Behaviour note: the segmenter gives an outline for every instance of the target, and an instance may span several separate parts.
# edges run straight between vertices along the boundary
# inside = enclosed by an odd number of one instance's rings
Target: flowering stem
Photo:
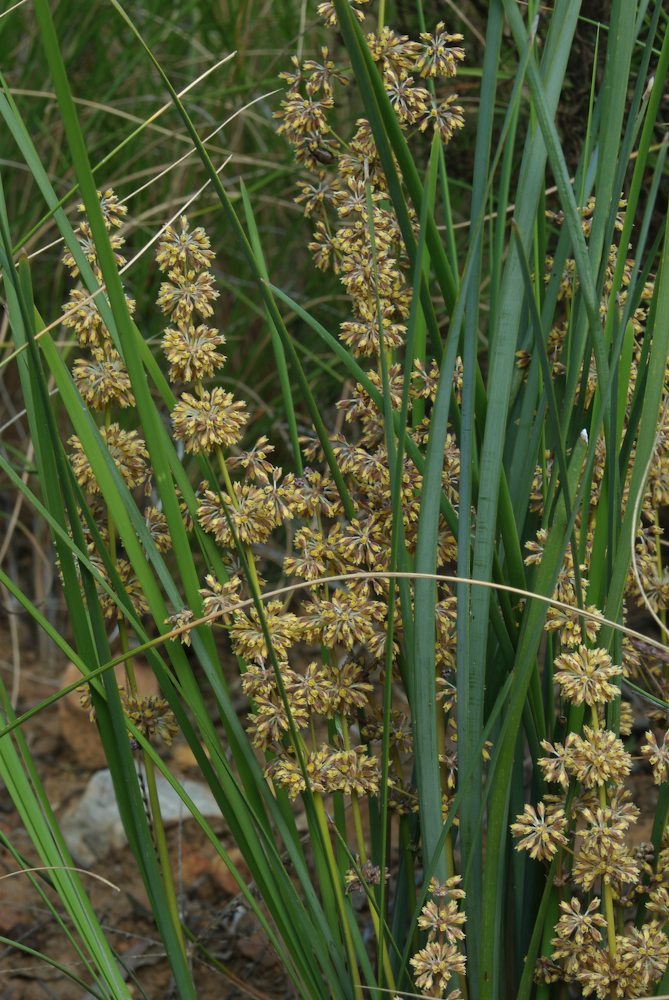
[[[351,803],[356,839],[356,843],[361,866],[367,863],[367,855],[360,806],[360,800],[356,792],[351,792]],[[370,890],[368,898],[370,913],[377,941],[382,946],[381,936],[382,932],[381,919],[376,899]],[[382,962],[386,983],[391,990],[395,989],[389,953],[387,948],[382,948]],[[346,750],[350,749],[350,737],[347,719],[342,715],[341,722],[343,742]]]
[[[656,531],[656,560],[658,579],[660,585],[663,578],[664,571],[662,561],[662,552],[660,542],[660,534],[662,530],[660,525],[659,518],[658,508],[654,507],[654,523]],[[667,620],[666,609],[661,601],[659,602],[658,613],[661,621],[666,630]]]
[[[351,803],[356,839],[356,843],[360,860],[363,865],[367,862],[367,857],[365,841],[361,815],[359,797],[355,792],[351,792]],[[350,750],[350,737],[348,723],[345,717],[340,718],[344,750]]]
[[[615,959],[617,949],[616,940],[616,924],[613,898],[611,886],[602,878],[602,894],[607,927],[607,937],[608,949],[611,960]],[[595,732],[599,731],[600,727],[596,705],[591,705],[591,712],[592,727]],[[607,804],[606,787],[600,784],[598,792],[601,808],[606,810]],[[613,985],[610,996],[611,1000],[616,1000],[617,990]]]
[[[143,761],[149,800],[150,815],[156,849],[162,873],[166,897],[176,935],[180,942],[182,951],[186,959],[186,952],[169,854],[166,835],[157,788],[154,762],[147,752],[143,752]],[[138,696],[137,682],[132,658],[130,656],[125,662],[126,680],[129,694],[134,697]],[[127,626],[124,619],[119,619],[120,645],[124,654],[129,653],[129,646]]]
[[[351,802],[356,838],[356,843],[361,866],[368,862],[361,815],[359,797],[354,791],[351,795]],[[372,921],[377,941],[380,944],[380,936],[382,932],[380,916],[377,901],[369,889],[368,899],[370,916]],[[389,988],[394,991],[394,982],[388,949],[383,948],[383,967],[385,979]]]
[[[143,760],[149,799],[150,820],[162,874],[165,893],[175,933],[180,944],[183,955],[187,957],[173,879],[166,836],[157,789],[154,764],[149,755],[144,751]],[[127,691],[128,695],[136,698],[138,694],[137,682],[132,657],[128,655],[130,651],[128,631],[125,618],[121,616],[118,621],[120,647],[125,658],[124,665]],[[108,508],[107,513],[108,549],[111,561],[115,566],[117,558],[116,531],[114,520]],[[111,420],[111,412],[108,406],[105,410],[105,428],[109,427]]]
[[[314,793],[313,798],[316,815],[328,866],[330,872],[332,888],[336,898],[338,908],[340,913],[341,925],[356,1000],[363,1000],[363,994],[354,946],[349,925],[345,902],[342,891],[340,875],[331,843],[322,795]]]
[[[155,844],[162,871],[166,897],[173,926],[185,958],[187,957],[174,882],[173,878],[165,828],[162,818],[161,810],[156,781],[154,764],[150,757],[145,752],[144,757],[145,773],[151,813],[153,821]]]
[[[216,455],[219,467],[225,488],[233,506],[238,507],[237,502],[229,472],[222,450],[219,445],[216,450]],[[249,545],[241,543],[248,566],[249,576],[249,580],[253,593],[256,598],[260,598],[260,587],[254,557]]]
[[[445,839],[444,850],[446,858],[447,874],[449,878],[453,877],[456,873],[456,868],[454,854],[452,833],[450,829]],[[458,980],[463,999],[468,1000],[469,996],[467,982],[466,974],[458,973]]]
[[[351,792],[351,803],[356,839],[356,843],[361,864],[364,865],[367,861],[367,855],[361,816],[359,796],[355,792]],[[370,893],[369,900],[370,914],[374,928],[377,941],[380,945],[382,931],[379,913],[374,896]],[[384,975],[389,988],[394,989],[394,981],[390,964],[388,948],[383,948],[383,963]]]
[[[173,925],[185,957],[186,953],[173,878],[165,829],[157,789],[154,762],[147,753],[143,751],[143,761],[149,799],[150,814],[156,848],[163,876],[164,887]],[[125,662],[126,681],[129,695],[138,697],[137,681],[132,658],[130,656]],[[129,653],[129,646],[127,626],[125,620],[119,619],[119,633],[121,649],[124,654]]]
[[[352,812],[353,816],[357,847],[362,864],[366,863],[367,859],[366,848],[362,823],[359,798],[355,792],[352,792],[351,797]]]

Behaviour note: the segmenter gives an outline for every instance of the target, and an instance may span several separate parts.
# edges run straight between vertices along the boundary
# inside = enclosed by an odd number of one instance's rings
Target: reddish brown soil
[[[234,894],[236,887],[195,823],[185,822],[168,830],[186,926],[218,964],[218,968],[194,946],[190,950],[198,1000],[230,1000],[250,996],[275,1000],[295,996],[255,920]],[[95,872],[118,887],[118,892],[93,877],[82,878],[110,942],[128,966],[131,995],[163,1000],[178,998],[139,875],[129,848],[114,851],[95,867]],[[65,935],[25,875],[3,878],[0,935],[54,958],[88,981],[85,970]],[[58,817],[83,793],[92,771],[85,767],[63,731],[63,717],[53,705],[28,723],[24,730],[51,806]],[[1,1000],[82,1000],[82,989],[56,969],[13,946],[0,942]],[[36,664],[36,656],[23,655],[18,712],[22,712],[55,692],[64,663]],[[0,830],[24,857],[35,859],[29,840],[7,791],[0,788]],[[189,769],[189,748],[176,746],[170,762],[175,773],[197,779],[197,774]],[[17,866],[9,852],[0,848],[0,876],[16,871]],[[213,825],[227,847],[235,850],[221,820]],[[3,678],[9,687],[7,660],[2,661]]]

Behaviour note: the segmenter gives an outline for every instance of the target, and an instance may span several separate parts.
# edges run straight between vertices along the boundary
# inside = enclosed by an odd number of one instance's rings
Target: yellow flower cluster
[[[134,406],[135,402],[127,370],[97,307],[104,294],[101,290],[94,298],[83,288],[72,288],[64,313],[64,325],[73,330],[84,355],[75,360],[72,371],[74,381],[84,402],[92,409],[104,414],[104,422],[99,429],[100,435],[120,476],[130,491],[140,490],[147,497],[153,492],[148,451],[140,434],[133,429],[127,430],[111,417],[115,406],[124,411]],[[106,510],[101,500],[99,485],[84,446],[76,435],[70,438],[70,461],[77,481],[84,491],[101,536],[108,544],[109,536]],[[97,193],[118,266],[125,263],[120,251],[124,243],[123,235],[119,232],[128,211],[112,190]],[[113,562],[135,611],[140,617],[147,612],[147,604],[132,566],[115,539],[113,550]],[[103,280],[88,222],[84,218],[75,231],[83,253],[100,286]],[[147,525],[164,552],[171,545],[162,513],[155,508],[146,506]],[[102,609],[109,619],[119,619],[119,608],[103,588],[99,586],[98,593]],[[108,579],[108,573],[84,524],[92,560],[102,578]],[[81,273],[73,255],[68,249],[62,257],[75,280]],[[134,312],[134,302],[126,296],[130,311]],[[84,205],[79,205],[79,212],[84,214]]]
[[[403,346],[411,296],[404,277],[407,260],[399,224],[388,198],[388,184],[367,118],[358,118],[353,135],[345,141],[337,134],[333,122],[338,88],[347,84],[348,76],[338,71],[326,48],[322,49],[322,62],[294,60],[293,71],[282,74],[289,87],[277,116],[282,120],[278,131],[292,143],[297,160],[312,172],[301,184],[297,202],[302,204],[306,217],[318,217],[310,247],[317,267],[334,269],[351,300],[354,316],[341,325],[341,340],[359,357],[377,357],[382,346],[391,351]],[[409,133],[433,129],[446,144],[464,124],[463,110],[454,94],[438,99],[419,81],[453,79],[464,56],[461,34],[449,34],[441,21],[433,31],[414,41],[386,26],[366,39],[400,126]],[[328,24],[336,23],[333,4],[323,4],[319,10]]]
[[[668,700],[669,684],[665,663],[656,651],[624,637],[617,665],[608,650],[597,646],[601,612],[587,600],[598,508],[603,489],[606,448],[603,435],[596,443],[595,464],[584,516],[578,522],[581,547],[579,567],[575,567],[571,548],[566,554],[553,597],[568,607],[550,607],[545,626],[553,644],[553,679],[564,702],[588,711],[581,731],[565,731],[563,740],[543,741],[544,756],[536,762],[551,789],[536,806],[528,804],[510,827],[518,848],[537,860],[557,864],[556,885],[570,887],[571,899],[563,900],[550,955],[540,959],[535,974],[536,981],[574,983],[589,997],[650,995],[669,962],[669,949],[663,929],[669,911],[662,908],[666,893],[664,861],[633,847],[633,828],[639,815],[625,782],[632,769],[632,757],[622,738],[631,735],[634,715],[630,703],[622,701],[617,731],[607,728],[606,705],[621,698],[621,678],[634,677]],[[641,523],[635,540],[639,579],[630,571],[626,591],[627,603],[648,603],[663,619],[669,606],[668,574],[661,555],[659,510],[669,502],[669,454],[665,427],[669,410],[669,376],[668,372],[656,445],[641,506]],[[553,376],[558,383],[566,375],[564,352],[572,302],[578,285],[574,260],[567,260],[560,276],[558,296],[564,314],[549,336],[548,350]],[[631,313],[631,342],[625,425],[644,362],[643,337],[654,286],[651,278],[642,285]],[[613,279],[621,249],[611,244],[599,310],[604,320],[611,308],[624,308],[635,262],[626,259],[623,268],[623,287],[613,303]],[[557,472],[552,454],[535,471],[530,509],[546,523],[545,504]],[[657,784],[668,780],[669,758],[664,740],[648,729],[641,751],[651,766]],[[581,403],[586,412],[592,406],[597,388],[597,369],[592,358],[580,371]],[[540,564],[548,534],[543,527],[527,545],[526,565]],[[644,921],[622,932],[626,912],[640,904],[645,907]],[[581,211],[584,236],[589,237],[595,205],[592,198]],[[623,481],[623,511],[629,502],[628,483]],[[531,356],[519,352],[519,367],[526,368]],[[548,212],[550,220],[558,226],[564,222],[562,215]],[[546,278],[553,279],[554,261],[548,257]],[[623,230],[623,216],[615,220],[615,231]]]

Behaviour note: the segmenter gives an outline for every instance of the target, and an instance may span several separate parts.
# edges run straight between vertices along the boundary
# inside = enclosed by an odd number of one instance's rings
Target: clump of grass
[[[664,718],[653,717],[640,747],[660,786],[651,846],[633,844],[637,812],[629,785],[637,713],[649,703],[664,710],[669,702],[662,644],[633,630],[628,608],[648,605],[664,634],[668,598],[660,512],[667,504],[667,329],[659,320],[669,308],[668,236],[648,239],[667,148],[651,145],[669,60],[665,37],[650,90],[642,77],[627,84],[634,43],[645,41],[647,71],[662,10],[620,5],[611,15],[604,80],[593,94],[578,176],[570,181],[553,122],[579,7],[562,4],[547,21],[538,65],[536,24],[528,29],[512,3],[502,5],[519,54],[509,107],[494,120],[503,25],[501,5],[488,14],[467,247],[459,249],[453,231],[448,145],[467,124],[452,83],[467,49],[442,21],[410,38],[387,24],[385,4],[320,3],[318,46],[294,59],[277,119],[303,173],[295,197],[313,228],[309,248],[317,270],[332,270],[350,307],[336,336],[314,314],[272,285],[248,191],[241,189],[244,227],[183,105],[153,55],[257,285],[277,368],[291,452],[254,430],[252,401],[225,381],[224,331],[217,319],[216,247],[180,212],[161,232],[157,252],[163,355],[159,364],[133,321],[134,305],[119,277],[126,211],[112,190],[96,191],[47,2],[35,0],[39,23],[82,196],[84,219],[73,233],[26,138],[23,149],[66,240],[65,263],[76,281],[62,316],[84,352],[69,370],[36,311],[27,265],[14,267],[7,209],[0,204],[3,273],[43,500],[12,476],[52,528],[76,649],[51,628],[49,633],[82,669],[114,779],[122,815],[181,997],[196,995],[155,783],[157,769],[170,779],[234,876],[301,997],[379,994],[490,998],[562,995],[568,987],[603,998],[643,994],[665,983],[667,757]],[[161,758],[177,731],[188,741],[252,875],[248,886]],[[350,376],[336,428],[327,426],[279,303],[287,305]],[[120,996],[108,948],[93,918],[86,942],[103,996]],[[140,701],[131,670],[136,649],[147,653],[161,686],[160,699]],[[249,708],[239,722],[220,659],[228,644],[235,656]],[[46,371],[54,380],[73,433],[65,447],[48,392]],[[518,152],[516,129],[526,87],[534,136]],[[547,166],[557,182],[559,208],[545,204]],[[41,614],[3,573],[2,580],[44,628]],[[141,753],[148,787],[148,816],[134,762]],[[126,686],[118,690],[110,665],[126,664]],[[642,213],[638,201],[648,171],[651,194]],[[21,724],[7,711],[6,742]],[[281,551],[281,580],[266,555]]]

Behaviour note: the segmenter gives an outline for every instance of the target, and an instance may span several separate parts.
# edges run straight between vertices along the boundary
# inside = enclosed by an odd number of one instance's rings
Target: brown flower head
[[[217,386],[210,390],[203,390],[201,396],[197,397],[190,393],[183,393],[172,412],[172,421],[175,439],[184,441],[187,452],[196,454],[207,453],[219,446],[228,447],[238,443],[248,418],[246,411],[246,405],[243,401],[235,400],[232,394]]]
[[[166,700],[160,696],[155,695],[139,696],[123,695],[122,700],[126,714],[150,743],[162,742],[166,745],[170,745],[178,730],[175,717]]]
[[[575,705],[587,704],[591,706],[609,702],[620,694],[619,686],[611,682],[621,673],[621,668],[613,664],[610,656],[605,649],[589,649],[581,644],[577,650],[573,650],[558,657],[555,661],[556,670],[554,678],[564,696]]]
[[[203,324],[196,326],[189,324],[175,328],[168,328],[165,332],[162,343],[164,353],[170,365],[169,376],[171,381],[182,380],[188,382],[199,382],[212,376],[225,363],[225,356],[217,351],[225,342],[225,337],[216,330]]]
[[[464,60],[465,56],[464,49],[452,43],[463,41],[463,36],[459,34],[450,34],[445,31],[445,22],[441,21],[436,25],[433,33],[424,32],[420,34],[421,43],[416,61],[416,68],[423,77],[452,77],[456,75],[458,62]]]
[[[606,920],[599,912],[600,899],[594,899],[585,910],[582,909],[581,902],[577,896],[568,901],[560,902],[561,915],[556,926],[556,932],[558,939],[570,939],[580,946],[587,940],[598,944],[602,939],[601,929],[606,927]]]
[[[566,743],[566,766],[571,775],[587,788],[593,788],[608,783],[621,784],[630,771],[632,762],[621,740],[608,730],[594,730],[584,725],[583,737],[573,732],[568,735]]]
[[[136,431],[125,431],[116,423],[111,423],[108,427],[100,429],[100,434],[115,465],[129,489],[146,485],[151,477],[147,463],[149,456],[143,441]],[[72,436],[68,442],[72,448],[71,461],[77,482],[88,493],[95,494],[100,492],[96,477],[83,446],[77,436]]]
[[[420,125],[420,131],[424,132],[432,124],[435,133],[439,135],[442,143],[447,144],[455,132],[464,127],[464,109],[456,103],[457,95],[451,95],[439,104],[435,103],[426,112]]]
[[[169,281],[161,283],[157,303],[165,314],[172,317],[176,323],[189,325],[195,312],[205,319],[213,314],[212,302],[220,295],[214,286],[213,276],[207,271],[197,271],[191,268],[186,272],[174,267],[168,273]]]
[[[429,943],[409,960],[414,969],[416,986],[427,995],[434,997],[443,997],[453,976],[464,975],[466,971],[466,959],[458,950],[456,946],[445,941],[434,941]]]
[[[182,216],[180,220],[180,227],[178,231],[171,225],[167,226],[160,240],[156,260],[161,270],[167,272],[176,267],[185,272],[192,270],[200,270],[208,268],[214,257],[209,239],[202,227],[197,227],[190,231],[188,225],[188,220],[186,216]]]
[[[84,400],[92,409],[101,410],[116,403],[123,408],[134,406],[135,401],[129,377],[124,364],[119,354],[110,346],[105,348],[93,347],[91,359],[80,358],[75,361],[72,373],[77,389]]]
[[[653,732],[649,730],[645,734],[646,743],[641,746],[641,752],[649,762],[652,770],[654,781],[657,784],[661,784],[668,780],[669,772],[669,747],[666,740],[666,732],[660,745],[657,740]]]
[[[527,850],[532,858],[539,860],[551,860],[559,848],[567,845],[565,834],[567,824],[564,810],[560,808],[547,809],[544,803],[540,802],[536,808],[529,804],[525,806],[524,811],[511,826],[512,836],[522,838],[516,846],[516,850]]]

